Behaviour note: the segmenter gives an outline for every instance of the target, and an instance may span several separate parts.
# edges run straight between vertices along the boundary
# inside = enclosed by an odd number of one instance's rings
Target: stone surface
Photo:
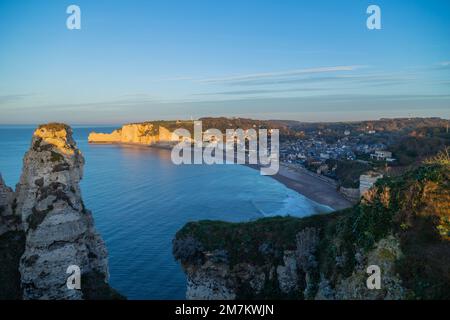
[[[285,251],[283,257],[284,265],[277,266],[277,272],[279,287],[283,293],[288,294],[294,291],[298,290],[298,274],[296,258],[295,251]]]
[[[122,126],[122,128],[115,130],[111,134],[93,132],[89,134],[88,139],[89,143],[127,143],[134,144],[153,145],[158,144],[178,142],[178,136],[173,136],[171,131],[163,126],[147,122],[145,123],[129,124]]]
[[[379,299],[392,300],[405,298],[405,291],[400,278],[395,269],[395,264],[402,256],[398,239],[391,235],[380,240],[373,249],[367,252],[356,250],[354,259],[356,263],[351,274],[333,279],[329,279],[321,273],[318,260],[320,237],[320,229],[312,227],[307,227],[297,233],[295,237],[295,248],[291,250],[283,250],[281,263],[277,263],[270,245],[264,243],[258,247],[264,258],[253,263],[244,262],[231,265],[225,250],[206,251],[200,242],[191,236],[181,239],[174,239],[174,257],[180,261],[187,276],[187,299],[241,299],[268,298],[267,293],[274,294],[278,298],[297,298],[323,300],[372,300]],[[382,279],[382,288],[378,290],[369,290],[365,284],[368,276],[366,269],[368,265],[377,265],[383,270]]]
[[[208,261],[198,269],[187,273],[187,285],[186,298],[190,300],[232,300],[236,298],[233,282],[230,278],[230,271],[226,264],[213,263]]]
[[[223,270],[227,270],[227,278],[220,278],[236,295],[237,299],[315,299],[360,300],[433,299],[444,300],[450,298],[450,259],[449,186],[450,173],[448,155],[432,160],[399,176],[388,177],[380,181],[367,192],[361,202],[353,208],[334,213],[301,218],[288,217],[270,217],[243,223],[233,223],[207,220],[188,223],[176,233],[174,244],[190,239],[187,244],[196,249],[185,255],[183,269],[195,272],[209,273],[205,268],[215,269],[214,263],[204,264],[202,258],[198,260],[202,269],[191,268],[193,260],[185,257],[202,257],[205,248],[210,251],[227,250],[229,263],[221,262]],[[368,271],[370,266],[379,266],[380,288],[373,288],[367,283],[377,276]],[[249,286],[249,280],[264,273],[257,286]],[[175,255],[176,260],[181,260],[181,255]],[[196,286],[203,285],[199,281]]]
[[[104,242],[95,230],[92,215],[85,207],[82,200],[79,182],[83,175],[84,158],[73,140],[71,127],[61,124],[50,124],[41,126],[34,132],[30,149],[24,156],[22,174],[16,189],[15,211],[21,218],[26,241],[25,250],[20,261],[21,285],[24,299],[78,299],[89,298],[87,293],[93,290],[85,286],[100,287],[107,286],[108,274],[107,252]],[[81,282],[81,290],[71,290],[67,288],[66,282],[69,275],[65,272],[70,265],[78,265],[84,278],[97,280]]]
[[[14,200],[14,195],[13,191],[10,187],[6,186],[0,173],[0,236],[8,232],[13,231],[17,231],[21,230],[21,223],[20,216],[14,213],[14,209],[15,205]]]
[[[347,300],[399,300],[405,298],[405,292],[400,277],[395,271],[395,263],[402,255],[398,239],[393,236],[390,236],[381,240],[377,243],[375,248],[366,254],[360,254],[359,260],[354,273],[349,277],[341,280],[335,288],[336,294],[336,299]],[[381,290],[369,290],[366,285],[367,276],[366,269],[370,265],[378,265],[382,271],[381,286]]]
[[[0,174],[0,300],[9,299],[21,299],[22,295],[20,287],[20,283],[19,262],[25,246],[24,241],[24,234],[22,230],[22,225],[20,216],[14,213],[14,194],[12,189],[5,185],[5,184]]]

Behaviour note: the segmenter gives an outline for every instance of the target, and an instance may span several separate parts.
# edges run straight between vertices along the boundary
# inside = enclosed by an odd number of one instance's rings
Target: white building
[[[327,153],[320,153],[320,158],[322,159],[326,159],[324,160],[329,159],[330,159],[330,155]]]
[[[383,161],[387,159],[388,158],[392,158],[392,152],[388,151],[375,151],[375,153],[370,155],[371,159],[374,159],[378,161]]]

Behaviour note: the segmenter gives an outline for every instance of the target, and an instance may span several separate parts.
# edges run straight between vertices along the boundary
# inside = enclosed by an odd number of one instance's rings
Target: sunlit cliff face
[[[51,145],[55,146],[57,150],[64,154],[69,155],[73,155],[75,143],[72,137],[72,132],[71,128],[64,124],[55,123],[53,124],[41,125],[35,130],[33,140],[36,141],[35,137],[42,139],[41,143],[51,144]]]

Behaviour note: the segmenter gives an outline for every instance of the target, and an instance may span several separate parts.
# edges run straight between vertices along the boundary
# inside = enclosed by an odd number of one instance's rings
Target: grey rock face
[[[25,246],[21,220],[19,215],[14,214],[14,194],[11,188],[6,186],[0,174],[0,300],[9,300],[20,299],[22,295],[20,288],[19,262]]]
[[[227,265],[221,264],[215,264],[211,262],[207,262],[195,271],[188,272],[187,277],[187,287],[186,298],[189,300],[232,300],[236,298],[236,294],[234,289],[234,285],[230,278],[230,271]]]
[[[298,288],[298,275],[297,264],[295,254],[295,252],[286,250],[283,257],[284,265],[277,266],[277,271],[279,287],[282,292],[287,294],[299,289]]]
[[[314,274],[317,270],[318,263],[315,255],[319,241],[319,231],[315,228],[306,228],[297,234],[296,238],[297,250],[296,248],[297,262],[299,267],[305,274],[305,280],[306,286],[303,294],[304,294],[305,299],[312,299],[314,292],[315,288],[313,282]]]
[[[21,228],[21,223],[20,216],[14,214],[13,205],[14,207],[14,194],[12,189],[5,185],[1,175],[0,176],[0,236],[10,231],[19,231]]]
[[[79,184],[83,174],[84,159],[73,140],[70,127],[60,124],[49,124],[38,128],[34,133],[30,150],[26,154],[23,161],[23,171],[16,189],[16,213],[21,216],[26,240],[25,250],[20,261],[21,284],[24,299],[77,299],[88,298],[85,293],[92,291],[91,286],[107,287],[108,276],[107,253],[104,242],[95,230],[91,213],[85,207],[82,200]],[[69,265],[78,265],[82,272],[81,290],[67,289],[66,282],[69,275],[66,272]],[[82,279],[95,279],[94,283]]]

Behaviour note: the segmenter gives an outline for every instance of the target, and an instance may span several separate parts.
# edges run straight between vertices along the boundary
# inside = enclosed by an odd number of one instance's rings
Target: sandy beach
[[[294,169],[280,163],[279,173],[271,177],[282,183],[289,188],[320,204],[326,205],[336,210],[339,210],[351,207],[353,204],[345,198],[336,190],[336,186],[323,180],[312,173],[303,168],[296,168]],[[255,169],[259,169],[259,167],[255,165],[248,165]]]
[[[320,204],[326,205],[336,210],[339,210],[351,207],[353,204],[342,196],[343,195],[336,190],[336,185],[330,183],[324,178],[318,176],[301,167],[292,168],[285,164],[280,164],[279,172],[271,177],[282,183],[287,187]],[[105,144],[115,144],[127,146],[148,147],[167,150],[171,151],[171,146],[165,144],[145,145],[134,143],[112,143],[110,142]],[[260,169],[259,165],[244,164],[249,167],[258,170]],[[104,143],[92,143],[95,144],[102,144]]]

